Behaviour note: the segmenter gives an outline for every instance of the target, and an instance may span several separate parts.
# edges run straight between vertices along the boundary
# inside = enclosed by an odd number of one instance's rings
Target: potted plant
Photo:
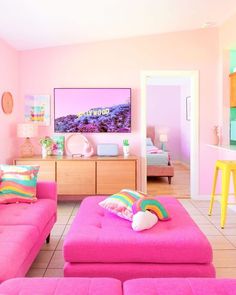
[[[48,136],[46,136],[40,139],[40,143],[42,147],[42,157],[44,158],[48,156],[46,155],[51,155],[52,151],[52,147],[54,143],[52,139]]]
[[[130,146],[129,148],[129,143],[128,139],[124,139],[123,142],[123,152],[124,156],[129,156]]]

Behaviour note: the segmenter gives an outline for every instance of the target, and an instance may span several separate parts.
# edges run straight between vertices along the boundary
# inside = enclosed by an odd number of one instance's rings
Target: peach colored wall
[[[20,102],[18,92],[18,52],[12,48],[2,40],[0,40],[0,98],[4,91],[9,91],[12,93],[14,100],[14,106],[13,113],[9,114],[4,114],[1,107],[0,110],[0,127],[1,132],[0,147],[0,163],[11,163],[12,159],[17,153],[17,149],[15,148],[17,140],[16,139],[16,124],[19,120],[20,114],[19,116]]]
[[[121,144],[123,138],[129,138],[132,152],[140,156],[141,145],[140,138],[140,116],[141,112],[140,103],[140,71],[145,70],[199,70],[200,78],[200,176],[208,172],[201,151],[201,145],[208,142],[215,119],[218,114],[216,103],[218,93],[216,88],[219,53],[218,48],[218,29],[202,29],[200,30],[172,33],[141,37],[68,46],[26,51],[20,52],[20,93],[21,99],[27,94],[53,94],[53,87],[132,87],[132,133],[128,135],[118,134],[105,134],[87,135],[93,143],[104,142],[116,142]],[[201,184],[201,191],[209,193],[209,184]],[[48,130],[42,127],[41,134],[52,133],[52,127]]]

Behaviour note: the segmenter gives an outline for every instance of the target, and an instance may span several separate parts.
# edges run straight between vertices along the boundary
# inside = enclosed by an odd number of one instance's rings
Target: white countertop
[[[236,151],[236,145],[217,145],[207,144],[207,146],[218,149],[229,151]]]

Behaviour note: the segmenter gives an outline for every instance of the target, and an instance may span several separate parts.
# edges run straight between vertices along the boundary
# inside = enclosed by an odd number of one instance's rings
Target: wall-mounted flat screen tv
[[[131,88],[54,88],[54,131],[60,133],[73,133],[77,132],[86,133],[112,133],[116,132],[121,133],[127,133],[131,132]]]

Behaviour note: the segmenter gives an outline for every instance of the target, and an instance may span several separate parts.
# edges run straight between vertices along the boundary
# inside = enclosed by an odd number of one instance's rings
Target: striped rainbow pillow
[[[124,189],[119,192],[110,196],[104,200],[99,203],[100,206],[117,215],[122,218],[132,221],[133,214],[132,210],[132,206],[135,202],[141,198],[144,198],[148,196],[143,193],[127,189]]]
[[[158,218],[158,219],[163,221],[171,219],[165,207],[156,199],[152,197],[148,197],[150,198],[141,199],[137,200],[133,205],[132,208],[133,214],[135,214],[140,211],[144,211],[148,210],[155,214]]]
[[[8,165],[0,165],[0,203],[4,203],[29,202],[34,202],[37,200],[36,195],[36,191],[37,175],[39,170],[39,166],[30,166],[24,165],[26,166]]]

